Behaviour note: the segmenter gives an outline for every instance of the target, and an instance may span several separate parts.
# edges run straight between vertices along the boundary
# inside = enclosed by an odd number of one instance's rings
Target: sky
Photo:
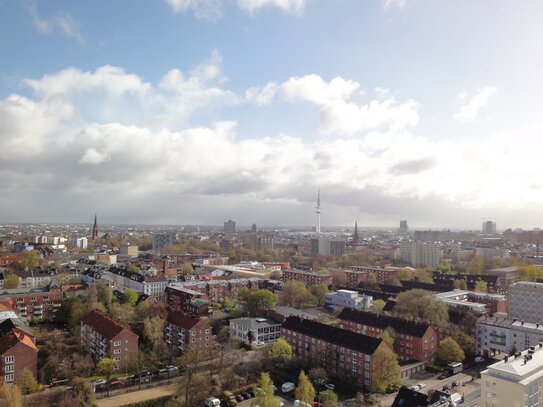
[[[131,0],[0,0],[0,222],[92,222],[96,212],[101,222],[125,224],[220,224],[230,218],[242,225],[314,225],[317,190],[321,191],[323,226],[397,226],[402,218],[418,228],[479,229],[483,219],[496,221],[498,229],[543,227],[543,183],[541,160],[543,141],[543,2],[504,0]]]

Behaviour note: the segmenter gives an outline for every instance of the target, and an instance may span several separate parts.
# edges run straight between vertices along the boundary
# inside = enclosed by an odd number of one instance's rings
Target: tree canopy
[[[480,280],[476,282],[475,287],[475,291],[478,292],[487,292],[488,290],[488,285],[486,281]]]
[[[254,400],[251,402],[251,406],[268,407],[280,407],[281,403],[278,399],[274,397],[273,387],[273,383],[268,373],[266,372],[262,372],[259,379],[257,383],[257,389]]]
[[[460,346],[453,338],[449,336],[442,340],[439,345],[437,357],[439,362],[443,365],[453,362],[462,362],[465,358],[464,352]]]
[[[385,301],[381,299],[376,299],[378,300],[374,300],[369,308],[369,311],[374,312],[372,313],[380,314],[383,308],[385,307],[386,303]]]
[[[287,282],[283,285],[283,289],[279,301],[281,305],[285,305],[297,308],[300,308],[304,306],[310,306],[315,304],[316,300],[315,298],[307,288],[303,282],[292,280]]]
[[[321,306],[324,302],[324,298],[325,294],[329,292],[329,291],[328,287],[324,284],[318,284],[313,286],[312,286],[309,291],[315,298],[317,305]]]
[[[20,267],[24,269],[25,268],[38,267],[40,263],[40,260],[38,254],[35,250],[31,250],[27,251],[25,250],[18,255],[19,259],[19,263]]]
[[[468,274],[473,274],[471,275],[480,274],[484,274],[485,270],[485,259],[484,257],[480,255],[475,255],[468,263],[467,270]]]
[[[273,343],[271,347],[269,352],[269,356],[278,359],[282,361],[287,361],[292,359],[292,348],[290,344],[283,338],[279,338],[278,340]]]
[[[446,305],[442,302],[436,299],[431,292],[425,290],[415,289],[400,293],[396,299],[396,304],[394,308],[394,312],[399,315],[408,318],[427,321],[435,325],[442,325],[448,321],[448,311]]]
[[[260,314],[274,307],[277,303],[277,296],[269,290],[264,289],[260,289],[250,293],[247,302],[247,310],[251,316],[255,316]]]
[[[311,404],[313,401],[316,394],[316,391],[303,370],[301,370],[299,376],[298,381],[298,385],[294,392],[295,398],[301,401]]]
[[[3,287],[5,289],[11,289],[18,288],[19,284],[19,276],[16,274],[10,274],[5,277]]]
[[[401,380],[401,370],[395,353],[387,347],[380,347],[374,354],[372,365],[373,366],[372,385],[373,391],[381,393],[394,390],[400,386]]]

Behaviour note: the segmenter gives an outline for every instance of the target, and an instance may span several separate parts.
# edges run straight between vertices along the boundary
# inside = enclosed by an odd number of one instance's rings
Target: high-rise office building
[[[229,221],[224,222],[224,232],[227,234],[231,234],[235,233],[236,229],[236,222],[232,220],[227,220]]]
[[[488,221],[484,221],[482,225],[482,234],[495,234],[496,232],[496,223],[489,220]]]
[[[153,235],[153,244],[152,248],[154,252],[159,251],[163,249],[168,246],[174,245],[175,244],[177,239],[175,233],[159,233]]]
[[[408,232],[408,227],[407,220],[401,220],[400,223],[399,232],[402,234],[407,234]]]

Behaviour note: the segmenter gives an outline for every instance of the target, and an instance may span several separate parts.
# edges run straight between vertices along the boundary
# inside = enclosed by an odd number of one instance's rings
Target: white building
[[[242,342],[250,345],[253,342],[258,345],[271,343],[276,341],[280,336],[281,323],[278,322],[270,318],[239,318],[237,319],[230,320],[230,335]]]
[[[324,298],[324,302],[328,305],[334,307],[346,307],[358,309],[365,309],[370,307],[374,298],[363,294],[359,294],[357,291],[353,291],[344,289],[341,289],[336,292],[326,293]]]
[[[88,239],[85,237],[78,237],[80,238],[75,238],[72,240],[72,244],[77,247],[81,249],[86,249],[88,246]]]
[[[523,352],[519,352],[510,357],[506,357],[502,360],[488,367],[489,368],[481,373],[481,397],[478,405],[484,407],[538,407],[543,405],[543,344],[539,344]]]
[[[484,355],[493,355],[500,352],[504,353],[508,353],[513,349],[518,351],[522,351],[543,341],[543,324],[536,324],[515,319],[507,318],[504,313],[502,317],[500,315],[493,317],[482,317],[478,319],[476,332],[477,346],[478,353]]]

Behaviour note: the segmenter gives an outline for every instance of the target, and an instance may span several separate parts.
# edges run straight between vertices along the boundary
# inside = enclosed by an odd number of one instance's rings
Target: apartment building
[[[392,328],[395,334],[394,350],[398,356],[399,361],[418,360],[416,361],[432,362],[437,355],[438,345],[438,332],[429,324],[380,314],[348,308],[344,308],[338,316],[341,321],[341,326],[346,329],[375,338],[379,338],[387,328]]]
[[[281,323],[278,322],[270,318],[238,318],[236,319],[230,320],[230,335],[244,343],[250,345],[253,343],[260,345],[271,343],[276,341],[280,337]]]
[[[387,267],[383,268],[379,267],[352,266],[345,270],[341,270],[345,273],[347,280],[347,287],[352,288],[358,287],[360,283],[369,281],[372,275],[374,275],[377,283],[382,284],[391,279],[397,279],[401,268],[395,267]]]
[[[92,310],[81,319],[81,333],[80,338],[82,347],[89,352],[95,361],[97,362],[106,357],[113,359],[119,364],[132,358],[137,356],[138,348],[138,336],[127,328],[123,326],[106,315],[96,310]]]
[[[543,324],[526,322],[521,320],[513,319],[506,316],[495,316],[493,317],[482,317],[477,320],[476,330],[477,348],[479,354],[489,356],[499,353],[508,353],[512,350],[522,351],[543,342]]]
[[[500,361],[494,364],[489,366],[487,370],[481,372],[481,397],[478,406],[489,407],[538,407],[542,405],[543,371],[543,342],[522,352],[518,352],[513,356],[506,357]]]
[[[370,389],[372,385],[373,367],[373,356],[377,350],[388,345],[380,339],[307,319],[303,319],[296,316],[291,316],[286,319],[281,328],[281,337],[291,345],[293,352],[293,356],[306,365],[319,365],[326,369],[329,375],[343,381],[352,382]]]
[[[402,261],[409,263],[416,267],[423,266],[428,266],[434,268],[438,266],[441,259],[441,247],[439,243],[416,241],[410,241],[404,240],[400,242],[400,257]]]
[[[435,294],[436,299],[444,302],[447,307],[452,310],[457,310],[465,312],[473,312],[479,314],[487,314],[492,315],[498,312],[506,312],[507,308],[507,301],[504,295],[479,292],[474,292],[456,289],[449,291]]]
[[[196,347],[200,348],[203,354],[207,356],[211,353],[213,339],[211,327],[207,318],[195,318],[189,315],[184,314],[181,312],[170,312],[165,325],[165,342],[176,352],[183,353],[189,347]]]
[[[209,301],[207,295],[197,291],[182,287],[175,287],[171,286],[166,288],[165,293],[166,299],[166,303],[171,311],[176,312],[181,312],[197,318],[198,317],[209,315]]]
[[[56,310],[61,307],[61,302],[67,293],[63,291],[53,291],[48,288],[26,289],[21,289],[8,289],[0,292],[0,300],[10,304],[11,308],[25,318],[29,320],[32,318],[37,319],[52,318]]]
[[[329,285],[333,284],[333,277],[329,274],[321,274],[317,272],[292,269],[290,270],[284,270],[282,277],[283,282],[294,281],[299,281],[304,283],[308,287],[320,284]]]
[[[250,289],[254,287],[262,288],[261,286],[265,284],[265,280],[255,277],[251,278],[238,278],[227,280],[190,281],[170,283],[168,287],[184,288],[199,292],[206,295],[209,301],[217,303],[223,303],[226,298],[236,298],[240,290],[245,287]]]
[[[34,337],[24,330],[21,329],[8,319],[0,324],[0,377],[5,383],[10,384],[15,383],[22,373],[24,369],[28,369],[36,379],[37,374],[38,350],[36,346]]]
[[[518,282],[509,286],[508,293],[508,309],[509,317],[533,323],[543,323],[543,283],[531,282]]]

